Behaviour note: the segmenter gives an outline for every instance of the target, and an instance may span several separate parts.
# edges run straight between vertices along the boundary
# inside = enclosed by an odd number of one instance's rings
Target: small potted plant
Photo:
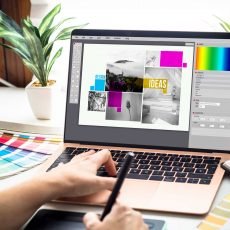
[[[42,20],[38,27],[34,26],[29,17],[21,20],[21,27],[15,21],[0,10],[0,37],[7,41],[9,44],[0,43],[3,46],[12,50],[17,54],[18,54],[24,64],[33,74],[36,80],[31,82],[26,88],[26,90],[31,107],[34,114],[38,119],[50,119],[52,114],[53,101],[55,89],[56,81],[49,78],[50,72],[56,60],[62,53],[62,48],[59,48],[53,55],[52,52],[55,41],[70,39],[72,30],[75,29],[81,28],[87,24],[63,28],[63,23],[74,18],[67,18],[54,25],[54,19],[61,9],[61,5],[59,4],[50,11]]]

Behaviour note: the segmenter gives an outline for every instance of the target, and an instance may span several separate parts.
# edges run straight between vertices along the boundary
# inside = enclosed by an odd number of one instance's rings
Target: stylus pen
[[[119,175],[115,185],[110,196],[104,209],[103,213],[101,217],[101,220],[103,220],[106,215],[111,211],[112,207],[114,204],[119,193],[121,187],[125,178],[130,167],[130,165],[134,156],[134,153],[130,152],[126,154],[128,155],[127,156],[122,167],[121,167]]]

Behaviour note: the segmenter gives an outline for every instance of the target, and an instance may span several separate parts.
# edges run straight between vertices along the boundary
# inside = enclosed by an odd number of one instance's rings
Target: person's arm
[[[115,182],[115,178],[102,177],[96,176],[96,171],[101,165],[105,165],[107,170],[110,175],[116,175],[116,170],[110,152],[107,150],[103,150],[96,153],[93,151],[81,154],[73,158],[71,162],[62,165],[50,171],[13,187],[0,192],[0,217],[1,229],[19,229],[41,205],[53,199],[63,196],[81,196],[91,194],[104,189],[112,190]]]
[[[24,224],[41,205],[54,198],[57,197],[59,187],[58,182],[51,181],[49,176],[44,176],[42,177],[37,177],[17,185],[11,188],[9,188],[0,192],[0,223],[3,223],[2,229],[17,229]]]

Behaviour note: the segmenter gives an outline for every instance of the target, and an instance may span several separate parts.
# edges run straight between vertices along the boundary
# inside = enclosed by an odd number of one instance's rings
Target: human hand
[[[104,177],[96,176],[97,169],[102,165],[104,165],[106,170],[110,176],[116,176],[116,171],[115,164],[109,151],[105,149],[95,153],[95,151],[91,150],[89,152],[85,152],[74,157],[69,163],[61,165],[53,169],[48,173],[51,180],[57,181],[58,185],[58,189],[57,198],[63,196],[83,196],[95,193],[99,191],[107,189],[112,190],[114,186],[116,179],[109,177]]]
[[[96,153],[93,150],[86,153],[80,154],[72,159],[71,162],[59,166],[46,173],[37,175],[25,181],[7,189],[5,191],[1,191],[0,204],[0,222],[4,224],[4,229],[21,229],[21,227],[41,205],[51,200],[66,196],[81,196],[90,194],[102,190],[108,189],[112,190],[114,186],[116,179],[96,176],[97,169],[102,165],[104,165],[109,175],[113,176],[116,175],[116,169],[110,153],[108,150],[103,150]],[[16,216],[15,221],[12,221],[12,217]]]
[[[83,221],[85,225],[87,230],[116,230],[120,229],[125,230],[146,230],[149,228],[148,227],[144,222],[140,212],[135,211],[129,207],[126,206],[118,202],[113,206],[113,207],[110,213],[105,217],[103,221],[100,221],[99,217],[94,213],[89,212],[84,216]]]

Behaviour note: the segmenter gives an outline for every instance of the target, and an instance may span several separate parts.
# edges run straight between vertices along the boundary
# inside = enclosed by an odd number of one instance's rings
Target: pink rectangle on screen
[[[183,52],[181,51],[161,51],[160,60],[160,66],[163,67],[180,67],[180,69],[183,65]]]
[[[108,93],[108,107],[114,107],[121,108],[122,98],[122,92],[110,91]]]

